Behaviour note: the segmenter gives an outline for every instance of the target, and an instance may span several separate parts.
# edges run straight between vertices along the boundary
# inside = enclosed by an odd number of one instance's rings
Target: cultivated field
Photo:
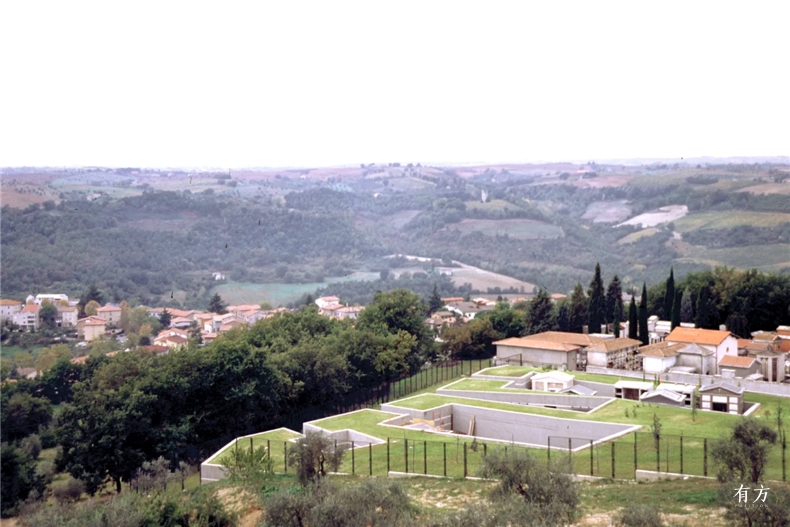
[[[724,265],[747,269],[755,268],[763,271],[778,272],[785,268],[790,267],[790,244],[771,244],[769,245],[760,245],[719,249],[710,249],[695,247],[691,250],[691,255],[678,260],[696,263],[706,263],[712,265]]]
[[[257,304],[263,301],[267,301],[274,307],[281,306],[299,299],[302,295],[314,293],[316,289],[326,287],[329,283],[356,280],[374,280],[379,277],[378,273],[366,272],[358,272],[342,277],[327,277],[325,282],[297,284],[269,283],[260,284],[243,282],[235,282],[231,281],[217,286],[212,289],[212,293],[219,293],[225,302],[229,304]]]
[[[616,227],[624,225],[640,225],[644,228],[649,227],[653,227],[665,223],[675,221],[688,214],[688,207],[684,205],[670,205],[672,206],[662,207],[657,210],[639,215],[617,225]]]
[[[633,243],[645,237],[647,237],[657,234],[658,230],[652,227],[651,227],[630,234],[617,241],[620,245]]]
[[[512,238],[525,240],[530,239],[551,239],[564,237],[564,233],[561,227],[530,219],[512,219],[500,220],[478,219],[465,219],[458,223],[449,225],[447,229],[456,229],[465,235],[475,232],[480,232],[486,236],[507,235]]]
[[[787,180],[783,183],[768,183],[750,186],[737,190],[740,192],[748,192],[756,194],[790,194],[790,180]]]
[[[682,233],[688,232],[700,229],[717,229],[730,228],[742,225],[749,225],[757,227],[772,227],[790,221],[790,213],[768,212],[736,211],[717,211],[689,215],[675,221],[675,230]]]

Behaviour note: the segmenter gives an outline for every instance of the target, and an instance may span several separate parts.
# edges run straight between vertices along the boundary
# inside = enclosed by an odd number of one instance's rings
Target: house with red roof
[[[728,331],[724,330],[713,330],[697,328],[676,327],[667,336],[665,340],[672,344],[693,344],[702,350],[710,351],[714,357],[714,363],[717,365],[725,355],[738,356],[738,339]],[[718,373],[718,371],[713,371],[709,373]],[[707,373],[702,370],[701,373]]]
[[[117,326],[120,322],[121,315],[122,311],[120,307],[108,304],[104,306],[97,309],[96,316],[104,320],[106,324],[106,326],[113,327]]]
[[[96,339],[105,334],[106,328],[106,322],[104,319],[97,316],[90,316],[77,320],[77,330],[78,336],[88,342]]]
[[[29,331],[37,331],[40,325],[39,313],[40,309],[40,304],[30,303],[22,308],[13,318],[14,323],[18,325],[23,329]]]

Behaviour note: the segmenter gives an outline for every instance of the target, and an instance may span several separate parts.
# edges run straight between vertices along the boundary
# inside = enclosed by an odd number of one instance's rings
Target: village
[[[530,381],[548,391],[591,395],[583,385],[573,384],[573,371],[624,376],[615,387],[618,397],[660,404],[688,406],[693,404],[704,410],[743,413],[741,385],[758,386],[783,385],[790,388],[790,325],[753,332],[750,338],[738,338],[723,326],[717,330],[695,328],[694,323],[682,323],[673,329],[670,322],[651,315],[648,319],[649,344],[627,337],[616,337],[612,324],[604,324],[594,333],[585,325],[581,333],[553,331],[495,341],[496,353],[492,360],[495,366],[521,366],[544,370]],[[23,301],[0,299],[0,318],[3,324],[13,324],[22,332],[38,332],[44,324],[41,314],[49,307],[54,319],[49,323],[72,333],[73,364],[85,363],[90,345],[100,341],[116,341],[124,352],[136,347],[142,351],[158,355],[187,348],[191,340],[201,346],[209,344],[228,331],[253,325],[260,320],[293,310],[281,307],[272,310],[269,305],[227,305],[222,314],[206,311],[137,306],[161,325],[156,334],[130,344],[123,330],[130,309],[126,303],[84,306],[87,316],[79,318],[79,300],[60,293],[31,295]],[[495,309],[498,303],[505,302],[511,306],[530,299],[522,295],[486,296],[470,297],[448,297],[440,299],[443,306],[424,320],[433,329],[436,343],[441,344],[443,330],[469,323],[477,314]],[[365,307],[344,305],[337,296],[325,296],[314,301],[320,315],[332,318],[355,320]],[[693,385],[700,385],[703,378],[717,389],[715,400],[704,397],[692,401]],[[36,378],[44,372],[29,367],[16,370],[18,377]],[[629,334],[628,321],[620,323],[619,335]],[[553,294],[552,302],[564,299],[565,295]],[[724,404],[726,397],[735,397],[730,405]],[[105,353],[111,357],[121,351],[117,350]]]

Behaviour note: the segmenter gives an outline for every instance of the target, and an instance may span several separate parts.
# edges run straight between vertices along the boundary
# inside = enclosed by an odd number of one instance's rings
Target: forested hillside
[[[221,272],[236,292],[251,284],[315,284],[281,301],[265,297],[275,305],[294,300],[305,291],[324,286],[313,294],[342,294],[349,303],[365,303],[375,291],[407,286],[423,292],[437,282],[444,293],[487,292],[485,285],[467,286],[467,278],[439,279],[428,270],[404,283],[373,282],[355,283],[345,281],[391,269],[390,282],[414,267],[392,269],[382,256],[401,253],[431,258],[447,264],[454,260],[557,292],[569,293],[576,282],[589,282],[596,262],[619,275],[625,287],[657,284],[664,269],[673,266],[678,277],[719,266],[786,273],[790,267],[790,171],[785,165],[625,166],[580,165],[449,168],[392,165],[364,165],[359,168],[229,174],[139,173],[136,169],[33,174],[22,171],[4,176],[2,220],[2,283],[4,296],[20,298],[46,290],[76,295],[95,282],[110,298],[203,309],[217,284],[210,273]],[[15,209],[8,205],[9,189],[42,200],[59,190],[58,198]],[[680,212],[673,216],[658,210],[664,206]]]

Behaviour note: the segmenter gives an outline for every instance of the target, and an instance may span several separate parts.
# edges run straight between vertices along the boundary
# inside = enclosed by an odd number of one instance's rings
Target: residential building
[[[315,300],[315,304],[321,309],[325,306],[331,304],[339,304],[339,298],[335,296],[328,296],[326,297],[321,297]]]
[[[319,311],[322,315],[326,316],[333,317],[337,316],[337,312],[344,307],[338,303],[329,303],[331,304],[326,304],[322,307],[321,307]]]
[[[68,305],[69,299],[68,295],[62,294],[38,294],[35,298],[34,302],[40,305],[44,301],[48,301],[56,305],[62,301]]]
[[[637,370],[641,369],[641,359],[639,353],[639,347],[642,341],[622,337],[624,338],[604,339],[587,348],[587,364],[593,366],[597,366],[609,368],[631,370]]]
[[[19,313],[22,309],[22,303],[19,301],[8,299],[0,299],[0,321],[4,321],[8,320],[13,321],[15,315]]]
[[[77,320],[77,328],[78,336],[88,343],[104,335],[106,328],[106,321],[102,318],[95,316],[90,316]]]
[[[58,312],[56,320],[58,327],[76,327],[78,319],[79,311],[77,307],[58,305],[57,310]]]
[[[712,351],[714,356],[713,361],[713,367],[709,372],[703,371],[699,373],[710,373],[714,374],[718,373],[717,368],[718,362],[726,355],[732,355],[734,356],[738,354],[738,346],[737,339],[729,331],[723,330],[712,330],[696,328],[677,327],[665,338],[666,342],[677,343],[693,344],[705,350]],[[697,363],[694,367],[701,367]]]
[[[120,307],[108,304],[104,306],[97,309],[96,316],[104,320],[107,326],[114,327],[120,324],[121,315],[122,311]]]
[[[364,310],[364,306],[347,306],[337,310],[336,315],[338,318],[345,319],[357,319],[360,313]]]
[[[445,305],[444,310],[453,312],[460,316],[469,320],[473,320],[477,313],[484,311],[492,311],[495,307],[495,305],[480,304],[471,301],[469,302],[459,302]]]
[[[39,372],[34,368],[22,368],[17,370],[17,374],[20,378],[33,379],[39,376]]]
[[[35,303],[29,303],[22,308],[13,318],[14,323],[18,325],[23,329],[27,331],[37,331],[40,325],[39,313],[40,309],[40,305]]]

